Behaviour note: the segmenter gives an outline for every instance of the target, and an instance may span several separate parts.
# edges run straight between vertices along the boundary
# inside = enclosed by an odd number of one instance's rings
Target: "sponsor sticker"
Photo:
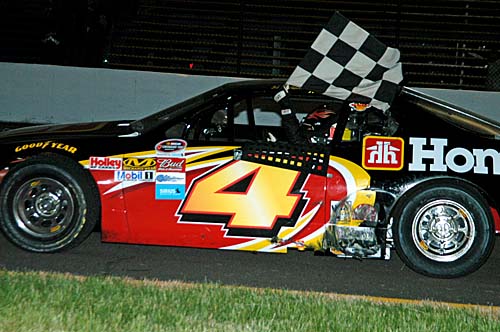
[[[179,184],[185,184],[186,182],[186,175],[185,173],[175,172],[169,172],[167,173],[162,173],[156,174],[156,183],[160,183]]]
[[[139,158],[129,157],[123,159],[123,170],[136,170],[138,171],[143,170],[141,171],[150,170],[156,170],[156,162],[155,158]]]
[[[155,196],[157,200],[180,200],[185,198],[185,185],[165,184],[156,184],[155,191]]]
[[[186,160],[185,158],[173,157],[169,157],[171,158],[157,158],[156,169],[157,172],[185,172],[185,168]]]
[[[500,152],[494,148],[484,149],[475,148],[469,149],[458,147],[448,148],[448,139],[444,138],[433,138],[411,137],[408,142],[412,149],[412,160],[408,167],[408,171],[420,171],[443,172],[452,171],[458,173],[464,173],[471,172],[478,174],[500,175]]]
[[[175,199],[185,199],[186,183],[186,174],[181,172],[165,172],[163,173],[157,173],[156,176],[155,195],[156,199],[160,200]]]
[[[77,151],[77,148],[67,144],[58,142],[50,141],[46,141],[42,142],[35,142],[27,144],[17,146],[15,149],[15,152],[19,152],[30,149],[50,149],[63,150],[73,154]]]
[[[160,142],[156,144],[155,149],[157,155],[161,155],[176,156],[180,157],[184,156],[184,152],[187,146],[187,142],[181,139],[169,139]]]
[[[397,171],[403,169],[404,153],[404,142],[402,138],[377,136],[366,136],[363,141],[362,158],[362,165],[365,169],[374,170],[380,170]]]
[[[144,182],[154,182],[155,180],[155,172],[153,171],[125,171],[121,170],[123,171],[115,171],[115,181],[123,181]]]
[[[88,168],[90,169],[101,170],[121,170],[122,168],[122,160],[121,158],[99,157],[90,157],[89,160]]]

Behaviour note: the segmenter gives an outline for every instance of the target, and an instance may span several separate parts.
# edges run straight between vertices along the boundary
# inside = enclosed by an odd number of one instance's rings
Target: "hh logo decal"
[[[401,138],[374,136],[366,136],[363,141],[362,164],[365,169],[382,170],[395,170],[393,171],[401,170],[403,166],[404,148],[404,143]]]
[[[187,222],[218,223],[225,224],[229,235],[260,237],[271,237],[276,235],[282,226],[294,226],[305,202],[300,191],[305,179],[299,172],[245,161],[233,161],[227,165],[203,176],[194,181],[179,212],[182,216],[180,221]]]

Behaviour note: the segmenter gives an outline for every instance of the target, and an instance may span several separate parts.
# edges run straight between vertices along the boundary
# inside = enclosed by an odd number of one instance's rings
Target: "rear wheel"
[[[453,278],[468,274],[476,270],[487,260],[494,246],[494,228],[493,219],[487,203],[477,190],[466,184],[445,183],[445,184],[425,185],[405,196],[395,210],[393,230],[394,239],[397,251],[402,260],[413,270],[428,276],[444,278]]]
[[[79,165],[73,160],[57,155],[42,155],[32,158],[12,168],[2,182],[0,190],[0,228],[13,243],[26,250],[37,252],[53,252],[72,247],[78,245],[88,236],[95,226],[100,214],[99,197],[97,189],[91,176]]]

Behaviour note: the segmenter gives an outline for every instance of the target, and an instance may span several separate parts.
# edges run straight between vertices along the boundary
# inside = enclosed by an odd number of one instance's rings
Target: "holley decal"
[[[121,170],[122,168],[122,160],[121,158],[99,157],[90,157],[89,160],[88,168],[90,169],[107,170]]]
[[[66,144],[64,143],[49,141],[45,141],[43,142],[36,142],[22,145],[18,146],[15,148],[15,152],[19,152],[30,149],[51,149],[64,150],[70,153],[74,154],[77,150],[77,148]]]

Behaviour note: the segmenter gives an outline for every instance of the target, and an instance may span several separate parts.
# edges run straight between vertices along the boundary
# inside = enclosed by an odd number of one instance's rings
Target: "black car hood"
[[[109,137],[127,135],[133,134],[134,130],[130,126],[131,121],[110,121],[106,122],[95,122],[71,124],[37,125],[8,130],[0,133],[0,141],[22,140],[27,139],[49,137],[64,137],[68,136],[72,138],[93,137]]]

